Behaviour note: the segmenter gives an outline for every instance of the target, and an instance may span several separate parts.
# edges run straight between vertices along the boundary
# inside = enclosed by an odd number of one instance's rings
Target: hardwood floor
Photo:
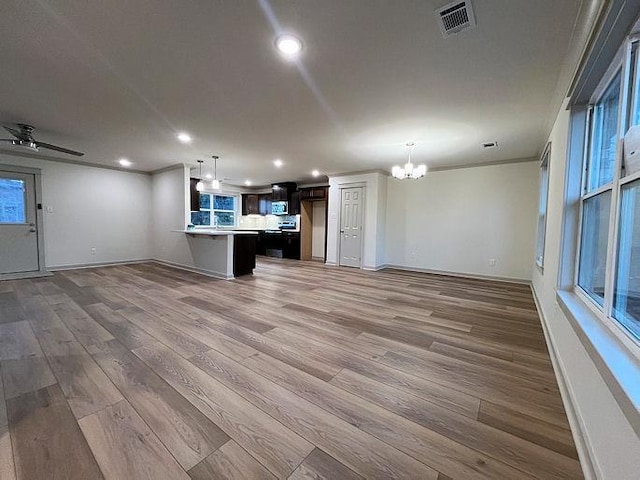
[[[58,272],[50,278],[0,282],[0,479],[21,479],[286,479],[564,479],[583,478],[530,289],[525,285],[396,271],[367,272],[304,262],[260,258],[254,275],[226,282],[153,263]]]

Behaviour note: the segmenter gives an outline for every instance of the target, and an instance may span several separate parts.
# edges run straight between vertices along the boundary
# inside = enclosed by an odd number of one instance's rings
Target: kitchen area
[[[242,194],[242,215],[239,219],[237,230],[258,232],[256,254],[280,258],[324,261],[326,249],[327,186],[298,187],[295,182],[283,182],[272,185],[271,192],[247,193]]]
[[[199,186],[200,179],[190,175],[188,187],[188,223],[185,230],[173,230],[186,235],[195,266],[205,273],[221,270],[227,272],[224,276],[228,279],[253,273],[256,255],[296,260],[325,261],[326,255],[328,185],[298,185],[294,182],[281,182],[266,188],[243,188],[228,186],[224,189],[212,190]],[[213,269],[209,266],[213,256],[226,258],[226,264]]]

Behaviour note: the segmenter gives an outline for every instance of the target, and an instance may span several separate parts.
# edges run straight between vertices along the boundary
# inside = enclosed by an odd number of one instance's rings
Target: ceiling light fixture
[[[277,48],[282,55],[287,58],[292,59],[298,56],[302,49],[302,41],[294,35],[288,34],[283,34],[276,37],[275,44]]]
[[[214,178],[211,182],[211,188],[215,190],[219,190],[221,188],[221,184],[220,180],[217,179],[217,161],[219,157],[215,155],[211,157],[214,159]]]
[[[277,168],[281,168],[283,165],[283,161],[280,159],[275,159],[273,162],[273,163]]]
[[[120,160],[119,158],[119,164],[124,167],[128,167],[132,165],[132,162],[125,158],[121,158]]]
[[[316,169],[311,172],[311,173],[313,177],[318,177],[320,174],[319,170]]]
[[[245,180],[244,184],[247,186],[251,186],[252,184],[253,183],[249,180]]]
[[[196,160],[199,164],[199,180],[196,185],[196,190],[201,193],[204,189],[204,183],[202,180],[202,166],[203,160]]]
[[[418,179],[424,176],[427,172],[427,166],[424,164],[415,167],[411,161],[411,151],[415,144],[416,143],[407,143],[406,145],[408,149],[408,161],[403,167],[397,166],[392,167],[392,175],[393,177],[401,180],[406,179]]]
[[[184,132],[179,132],[177,135],[178,140],[182,143],[186,144],[191,143],[192,139],[192,138],[188,133]]]

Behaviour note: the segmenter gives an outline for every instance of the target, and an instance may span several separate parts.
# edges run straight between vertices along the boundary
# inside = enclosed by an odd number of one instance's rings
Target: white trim
[[[392,269],[411,272],[450,276],[481,280],[489,280],[510,283],[516,283],[530,285],[532,280],[513,277],[506,277],[471,273],[440,270],[429,269],[393,264],[384,264],[374,268],[377,270],[388,269]]]
[[[360,222],[361,226],[360,245],[360,266],[354,268],[364,269],[364,252],[365,246],[364,242],[365,234],[366,202],[367,182],[338,183],[338,187],[340,202],[338,211],[337,236],[337,266],[344,266],[340,264],[341,256],[341,242],[342,234],[341,229],[342,207],[342,198],[344,189],[361,188],[361,204],[360,213],[361,217]],[[347,266],[353,268],[355,267],[349,266]]]
[[[568,291],[557,291],[557,298],[558,304],[568,319],[573,329],[629,423],[640,438],[640,381],[640,360],[634,353],[607,324],[602,322],[598,315],[593,314],[576,295]]]
[[[531,290],[539,317],[552,365],[574,441],[584,476],[586,480],[595,480],[602,477],[597,464],[591,443],[585,433],[586,431],[583,419],[576,408],[574,400],[575,396],[567,379],[564,366],[560,359],[553,339],[550,333],[547,319],[541,307],[541,303],[537,295],[535,288],[531,284]]]
[[[101,262],[78,264],[69,264],[65,265],[53,266],[49,267],[49,271],[60,271],[80,269],[85,269],[124,265],[145,263],[152,262],[154,259],[141,259],[139,260],[129,260],[106,262]]]
[[[217,272],[202,269],[195,267],[169,261],[156,259],[152,259],[149,261],[153,262],[184,270],[195,273],[201,274],[206,276],[223,280],[232,280],[235,278],[233,274],[227,275]]]

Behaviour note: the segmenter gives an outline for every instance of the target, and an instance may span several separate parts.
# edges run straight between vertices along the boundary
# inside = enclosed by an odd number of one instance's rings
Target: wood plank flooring
[[[579,479],[583,476],[529,287],[524,285],[387,270],[371,272],[325,266],[320,263],[260,258],[254,275],[226,282],[152,263],[57,272],[53,277],[0,282],[0,478],[5,479],[288,479]]]

